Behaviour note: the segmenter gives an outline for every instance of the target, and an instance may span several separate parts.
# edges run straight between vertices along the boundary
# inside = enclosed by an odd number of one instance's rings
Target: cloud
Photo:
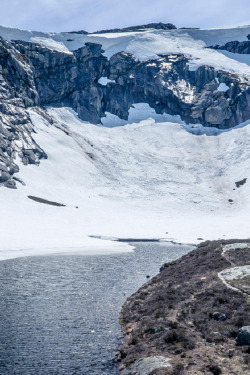
[[[223,27],[249,24],[250,4],[249,0],[205,0],[128,0],[124,1],[112,0],[1,0],[1,5],[0,24],[5,26],[44,31],[61,31],[85,29],[91,31],[108,28],[121,27],[150,22],[158,22],[158,21],[175,23],[178,27],[185,26],[209,28],[210,27]]]

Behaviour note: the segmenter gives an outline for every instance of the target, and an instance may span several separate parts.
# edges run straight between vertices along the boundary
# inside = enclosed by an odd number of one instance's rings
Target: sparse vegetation
[[[139,358],[151,355],[163,355],[170,359],[173,366],[172,371],[159,369],[159,372],[155,371],[153,375],[171,374],[212,374],[216,375],[247,374],[250,370],[249,355],[245,348],[236,346],[236,338],[239,328],[245,325],[249,325],[250,309],[247,295],[224,285],[218,276],[219,272],[232,266],[232,259],[235,266],[245,264],[250,261],[250,253],[241,248],[237,254],[233,250],[227,253],[227,258],[222,253],[223,245],[236,242],[232,240],[208,242],[200,244],[197,249],[178,260],[163,266],[160,273],[146,284],[124,304],[121,317],[126,322],[123,326],[124,331],[127,335],[127,339],[121,350],[127,355],[120,360],[127,365]],[[195,373],[190,370],[195,366]],[[243,256],[238,256],[239,252]],[[182,363],[183,367],[178,366]]]

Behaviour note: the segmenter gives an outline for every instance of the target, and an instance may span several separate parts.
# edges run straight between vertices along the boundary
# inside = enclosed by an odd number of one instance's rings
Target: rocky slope
[[[218,50],[225,50],[229,52],[241,54],[250,54],[250,33],[248,36],[247,34],[248,41],[242,41],[242,42],[235,40],[237,41],[231,41],[222,46],[218,45],[210,47]]]
[[[103,55],[102,44],[92,43],[87,43],[82,47],[72,52],[57,51],[35,43],[20,41],[9,42],[1,38],[0,43],[0,89],[1,99],[0,114],[1,118],[0,137],[0,182],[8,187],[15,187],[15,174],[19,170],[14,161],[16,153],[24,163],[33,163],[38,164],[41,158],[46,158],[46,154],[36,143],[32,137],[33,128],[26,110],[31,107],[44,108],[44,106],[68,106],[73,108],[78,114],[81,119],[95,124],[99,123],[107,111],[123,119],[127,119],[129,110],[134,103],[148,103],[158,113],[167,113],[173,115],[179,115],[185,122],[193,124],[200,123],[205,126],[223,129],[230,128],[243,122],[250,118],[250,88],[248,80],[229,72],[217,70],[213,67],[203,65],[194,70],[190,70],[189,59],[182,54],[162,54],[153,60],[140,61],[132,54],[125,52],[118,52],[109,59]]]
[[[228,240],[202,243],[192,252],[178,260],[163,266],[160,273],[146,284],[136,293],[129,298],[123,307],[120,320],[126,340],[120,351],[121,375],[127,375],[208,374],[215,374],[236,375],[248,374],[250,370],[250,340],[249,329],[250,319],[249,288],[250,262],[249,240],[244,241]]]
[[[11,188],[15,187],[15,178],[11,177],[20,170],[14,161],[16,152],[18,153],[24,164],[37,164],[41,158],[46,158],[46,154],[36,143],[32,137],[33,127],[28,115],[26,108],[39,104],[39,99],[34,82],[32,70],[26,59],[9,43],[0,38],[0,182],[6,186]]]

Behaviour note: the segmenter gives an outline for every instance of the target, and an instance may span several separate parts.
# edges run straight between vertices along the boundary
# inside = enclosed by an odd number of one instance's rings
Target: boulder
[[[243,326],[238,332],[238,334],[236,339],[237,345],[241,346],[248,345],[250,346],[250,326]]]
[[[11,176],[10,176],[8,172],[3,172],[5,171],[0,170],[0,183],[6,182]]]
[[[227,317],[225,314],[218,312],[214,312],[210,314],[210,317],[215,320],[220,321],[224,321],[228,318]]]
[[[150,356],[152,357],[142,358],[136,361],[123,370],[121,371],[121,375],[149,375],[154,371],[157,369],[171,368],[170,359],[166,357],[162,356]]]
[[[11,189],[16,189],[16,182],[12,179],[9,180],[4,183],[4,186]]]

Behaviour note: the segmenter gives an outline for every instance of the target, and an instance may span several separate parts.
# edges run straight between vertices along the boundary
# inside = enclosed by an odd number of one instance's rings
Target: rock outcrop
[[[171,30],[176,29],[176,26],[171,23],[165,23],[159,22],[157,23],[152,23],[135,26],[133,26],[122,28],[110,29],[106,30],[102,30],[92,33],[93,34],[112,33],[125,32],[144,31],[145,29],[149,29],[166,30]]]
[[[120,322],[125,336],[125,342],[120,349],[120,371],[121,375],[129,374],[138,375],[139,371],[134,371],[145,358],[165,358],[170,367],[162,367],[160,361],[150,374],[154,375],[223,374],[231,375],[236,374],[241,375],[250,373],[250,362],[249,329],[250,315],[249,294],[244,285],[249,283],[249,273],[239,277],[235,273],[229,278],[221,278],[223,271],[227,276],[230,269],[233,273],[235,266],[242,266],[250,263],[249,241],[230,240],[209,242],[202,243],[198,248],[176,261],[166,264],[161,268],[161,272],[127,300],[122,309]],[[241,283],[230,283],[235,280]]]
[[[55,104],[60,105],[70,105],[76,110],[81,119],[95,123],[100,122],[101,117],[108,111],[124,119],[128,118],[128,111],[133,103],[144,102],[155,108],[157,113],[167,113],[179,116],[188,123],[201,123],[206,126],[215,126],[219,128],[230,128],[250,118],[250,88],[247,82],[242,82],[236,75],[216,70],[208,66],[201,66],[195,71],[189,70],[188,59],[181,55],[161,55],[158,59],[140,62],[133,55],[123,52],[117,53],[109,60],[103,56],[101,46],[93,43],[88,43],[83,47],[70,54],[50,50],[37,44],[27,42],[17,41],[13,45],[28,60],[33,73],[33,77],[39,100],[39,105]],[[114,81],[104,86],[97,82],[102,76]],[[228,91],[221,91],[219,87],[220,83],[225,83],[228,87]]]
[[[33,127],[26,109],[31,106],[35,106],[39,104],[39,97],[36,89],[32,70],[25,56],[20,53],[9,43],[0,38],[0,183],[10,188],[15,188],[16,184],[14,174],[18,172],[19,168],[15,162],[17,153],[24,164],[38,164],[41,158],[46,158],[46,154],[36,143],[32,137]]]
[[[245,54],[250,54],[250,41],[245,41],[241,42],[237,41],[231,41],[222,46],[217,45],[209,47],[210,48],[216,49],[219,50],[225,50],[232,53]]]

